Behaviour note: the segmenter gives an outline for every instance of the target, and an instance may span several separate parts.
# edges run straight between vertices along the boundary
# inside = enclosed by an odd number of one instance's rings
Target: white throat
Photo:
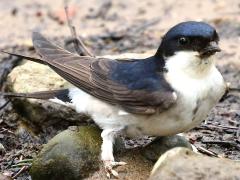
[[[189,76],[193,78],[200,78],[208,75],[208,74],[214,66],[214,61],[213,56],[211,56],[205,59],[200,58],[198,52],[190,51],[179,51],[172,56],[167,58],[166,61],[166,69],[180,75],[181,74],[183,74]]]

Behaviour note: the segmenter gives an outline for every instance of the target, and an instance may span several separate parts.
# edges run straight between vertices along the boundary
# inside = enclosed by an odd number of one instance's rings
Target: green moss
[[[66,130],[57,135],[46,144],[38,156],[34,161],[32,167],[30,171],[33,180],[54,179],[59,179],[63,180],[68,179],[80,179],[88,176],[99,168],[100,161],[99,156],[102,142],[100,134],[101,134],[101,130],[96,127],[90,126],[83,126],[85,127],[80,127],[76,130]]]

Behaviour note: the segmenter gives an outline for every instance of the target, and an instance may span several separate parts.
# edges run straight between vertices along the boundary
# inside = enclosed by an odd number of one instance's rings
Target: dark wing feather
[[[153,91],[147,91],[143,89],[130,89],[125,85],[115,81],[110,78],[109,75],[114,67],[118,65],[118,61],[111,60],[103,58],[96,58],[76,55],[67,51],[62,48],[55,45],[50,42],[38,33],[33,33],[33,44],[36,50],[52,69],[56,71],[58,74],[77,87],[94,96],[108,103],[121,106],[124,109],[129,112],[139,114],[152,114],[168,108],[173,104],[174,104],[176,99],[173,95],[173,91],[171,87],[163,88]]]
[[[58,96],[59,95],[66,94],[67,96],[68,89],[62,89],[58,90],[44,91],[43,91],[31,93],[20,93],[4,92],[0,92],[0,96],[1,95],[5,97],[14,98],[25,98],[42,99],[52,99]]]

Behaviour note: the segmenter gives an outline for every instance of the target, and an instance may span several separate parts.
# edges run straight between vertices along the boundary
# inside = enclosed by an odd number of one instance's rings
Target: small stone
[[[232,134],[224,134],[223,136],[223,140],[226,141],[233,140],[234,136],[233,138]]]
[[[215,158],[195,153],[186,148],[178,147],[164,153],[155,164],[150,177],[149,180],[156,180],[160,179],[169,180],[190,179],[195,180],[199,179],[203,180],[216,179],[240,179],[240,163],[235,162],[231,160],[223,158]]]
[[[70,126],[69,125],[68,130],[74,131],[77,131],[78,130],[78,126]]]
[[[6,153],[6,151],[3,145],[0,143],[0,155],[2,155]]]

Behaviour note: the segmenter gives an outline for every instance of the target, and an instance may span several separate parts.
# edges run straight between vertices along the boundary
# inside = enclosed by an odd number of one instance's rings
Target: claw
[[[111,172],[113,176],[118,178],[118,172],[112,169]]]
[[[111,163],[113,167],[118,166],[122,166],[128,164],[125,162],[111,162]]]
[[[119,178],[119,176],[118,172],[113,169],[113,167],[126,165],[128,163],[122,162],[108,161],[104,161],[105,168],[106,174],[109,179],[111,178],[111,174],[112,175],[116,178]]]

